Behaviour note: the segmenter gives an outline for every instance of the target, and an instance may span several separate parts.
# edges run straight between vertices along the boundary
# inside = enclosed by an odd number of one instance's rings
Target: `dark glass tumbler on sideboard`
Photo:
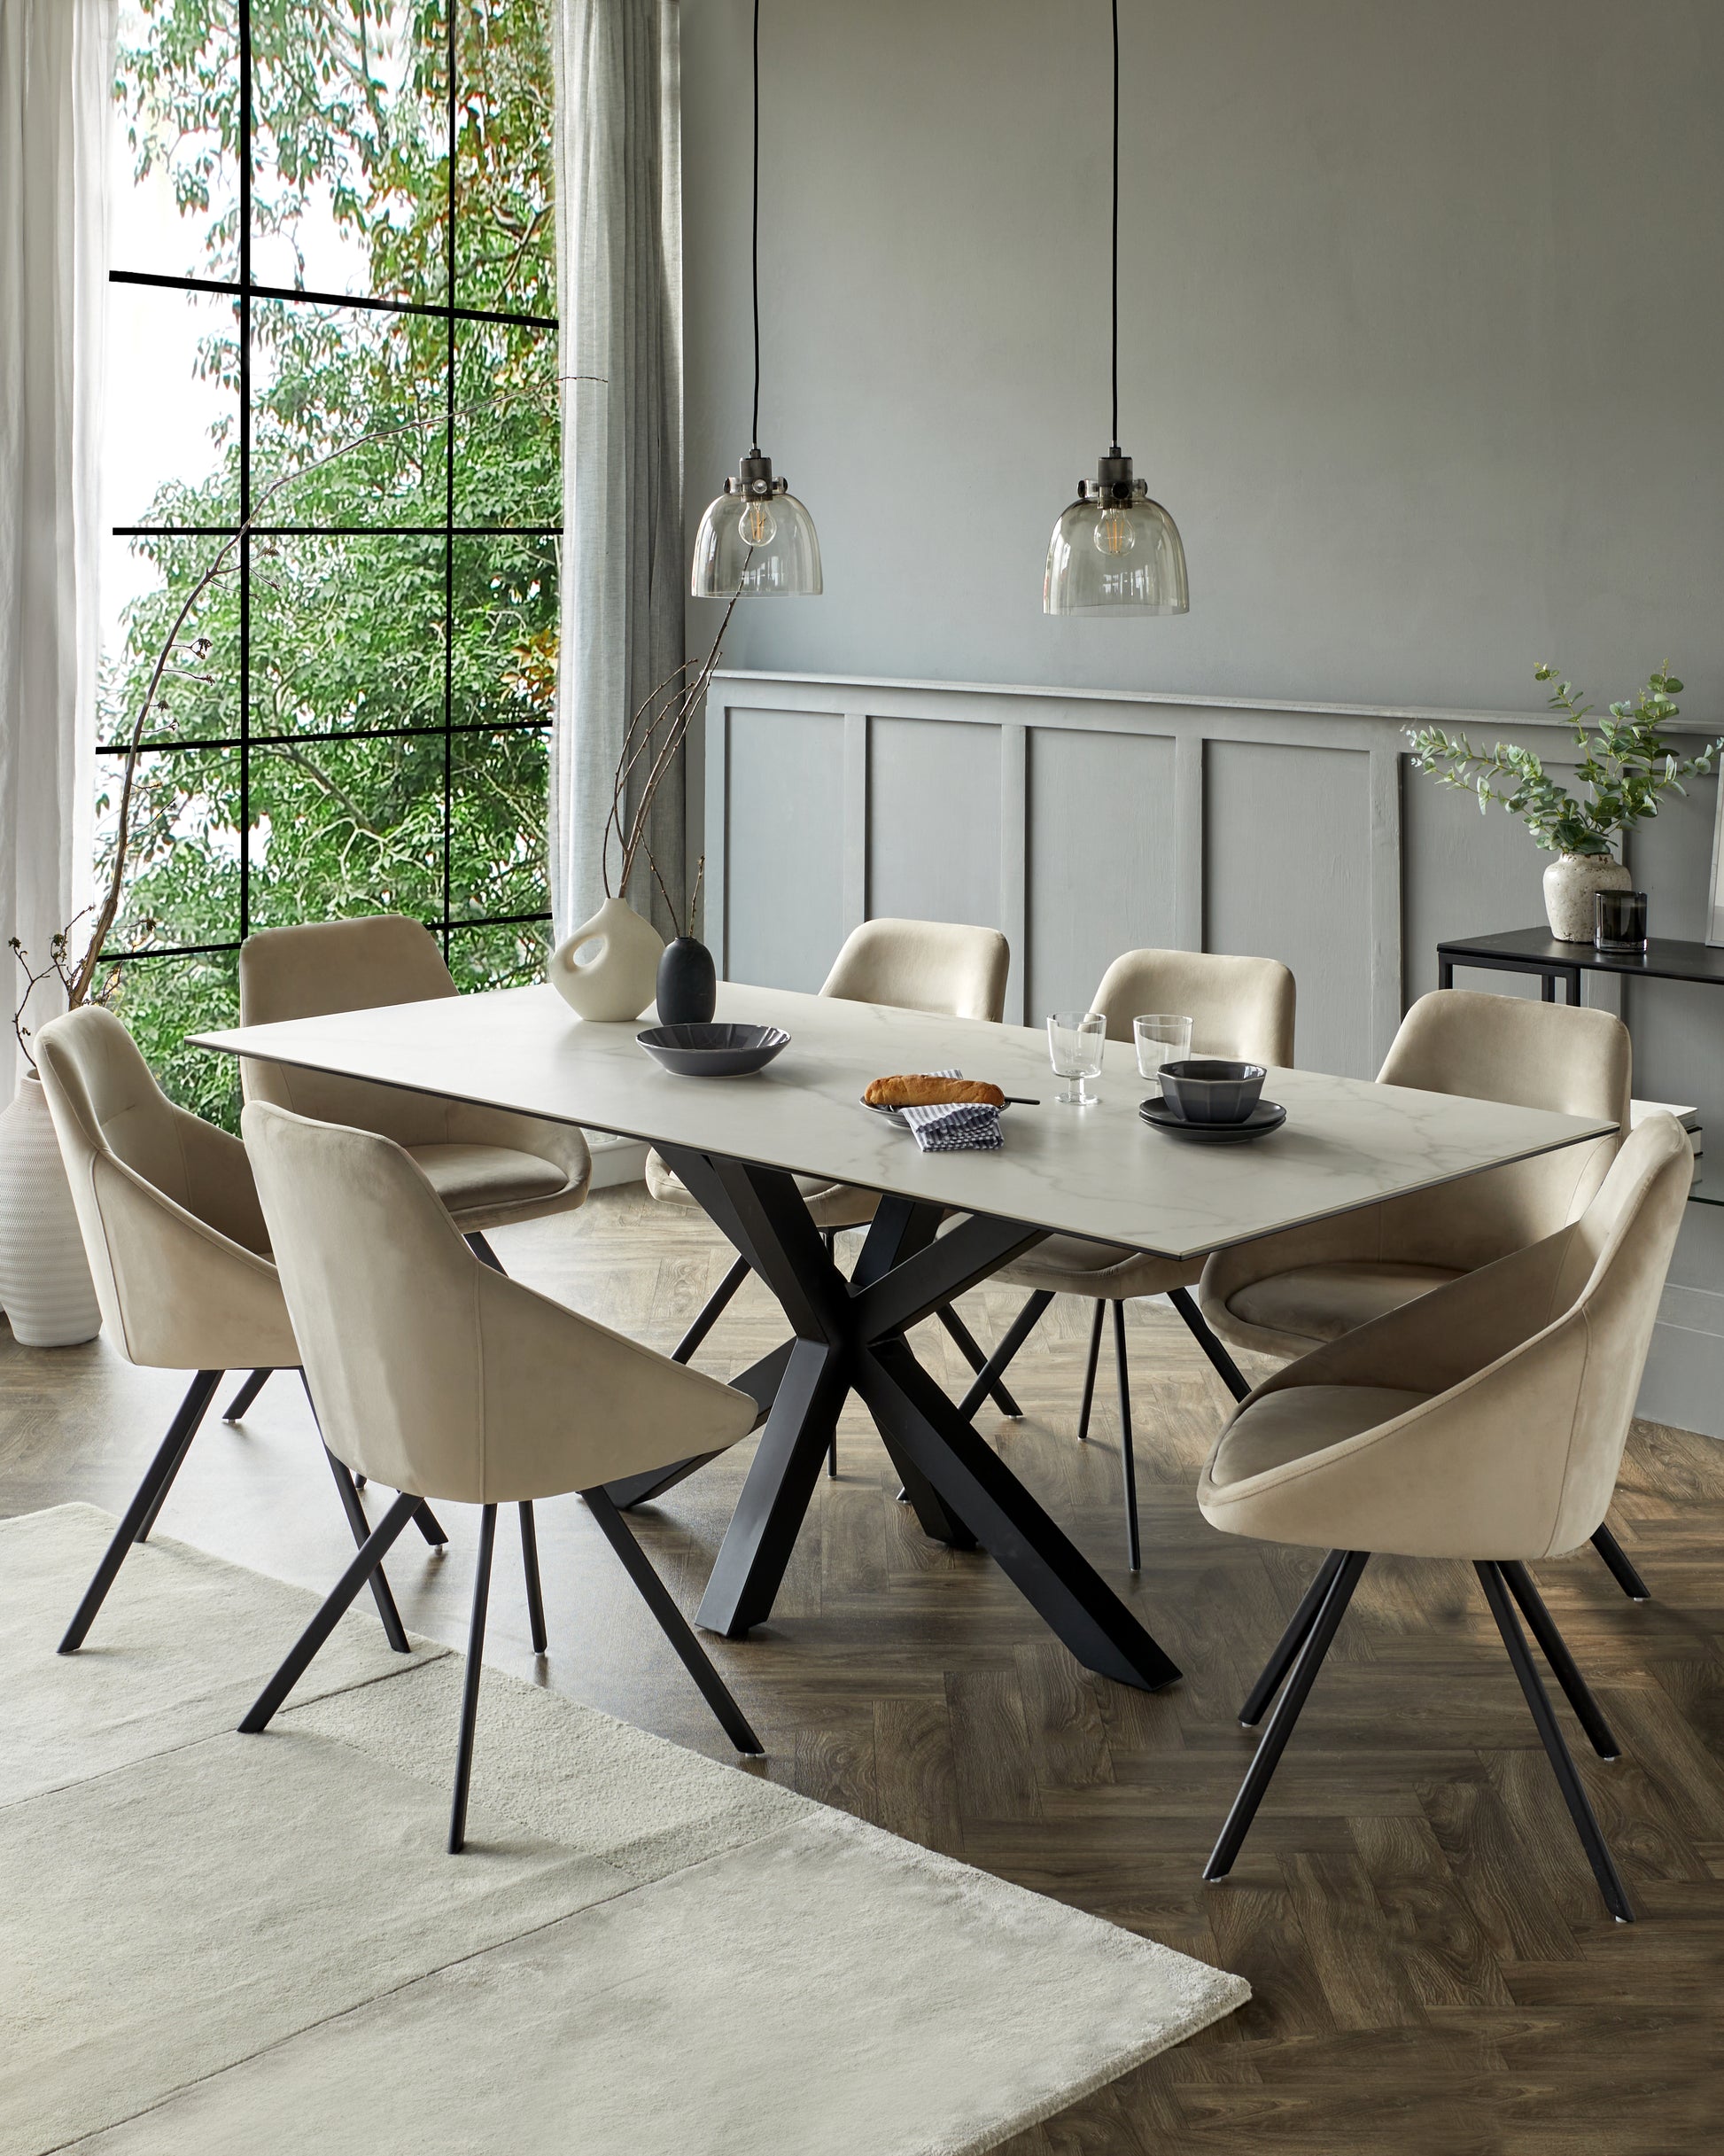
[[[1595,948],[1602,953],[1639,955],[1647,948],[1647,893],[1637,891],[1604,891],[1595,894]]]

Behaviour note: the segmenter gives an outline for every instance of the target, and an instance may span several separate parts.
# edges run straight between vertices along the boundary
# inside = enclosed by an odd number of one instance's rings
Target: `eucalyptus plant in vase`
[[[1593,708],[1570,681],[1559,681],[1548,702],[1568,717],[1579,751],[1575,771],[1586,791],[1579,799],[1549,774],[1533,750],[1498,742],[1487,751],[1475,750],[1467,736],[1433,725],[1407,729],[1414,767],[1443,784],[1473,793],[1485,814],[1493,801],[1522,820],[1537,846],[1558,856],[1543,872],[1543,894],[1551,932],[1559,941],[1592,942],[1596,892],[1632,888],[1632,878],[1619,852],[1622,834],[1658,814],[1662,795],[1685,792],[1683,779],[1712,773],[1724,740],[1711,740],[1693,757],[1679,759],[1662,729],[1677,716],[1683,683],[1666,671],[1658,671],[1632,701],[1615,702],[1594,732],[1586,724]],[[1545,664],[1534,675],[1541,683],[1555,680],[1555,668]]]

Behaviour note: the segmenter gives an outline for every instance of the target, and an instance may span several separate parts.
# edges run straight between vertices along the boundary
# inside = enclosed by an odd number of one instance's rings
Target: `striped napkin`
[[[902,1111],[920,1150],[925,1152],[967,1149],[1002,1149],[1004,1141],[998,1109],[983,1103],[942,1103],[907,1107]],[[955,1068],[938,1070],[928,1075],[955,1078],[964,1074]]]

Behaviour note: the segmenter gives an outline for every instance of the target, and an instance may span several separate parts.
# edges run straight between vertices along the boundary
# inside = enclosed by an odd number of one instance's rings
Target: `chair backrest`
[[[1002,1019],[1009,958],[1008,940],[997,930],[949,922],[884,917],[866,922],[848,937],[820,992],[823,995],[933,1014],[998,1022]]]
[[[247,938],[239,954],[240,1023],[248,1025],[451,997],[458,992],[434,938],[421,922],[398,914],[261,930]],[[447,1132],[448,1104],[403,1089],[251,1059],[241,1059],[242,1084],[245,1099],[268,1101],[315,1119],[352,1124],[409,1145],[441,1142]]]
[[[1294,1062],[1295,983],[1290,969],[1276,961],[1251,956],[1141,948],[1123,953],[1110,963],[1089,1007],[1107,1018],[1109,1039],[1130,1042],[1133,1017],[1155,1012],[1192,1016],[1193,1055],[1287,1068]]]
[[[109,1333],[133,1361],[167,1367],[222,1367],[297,1361],[268,1252],[267,1230],[243,1145],[237,1140],[177,1108],[166,1098],[122,1024],[106,1009],[87,1006],[50,1022],[36,1038],[37,1064],[64,1160],[99,1305]]]
[[[1567,1148],[1417,1195],[1384,1208],[1386,1258],[1470,1268],[1543,1238],[1579,1216],[1599,1190],[1628,1130],[1633,1050],[1627,1027],[1608,1013],[1495,994],[1449,990],[1429,992],[1409,1009],[1379,1073],[1379,1082],[1610,1120],[1619,1132],[1588,1146]]]
[[[1579,1546],[1602,1522],[1614,1489],[1666,1279],[1692,1181],[1693,1158],[1689,1138],[1673,1117],[1650,1116],[1618,1150],[1590,1203],[1569,1229],[1552,1303],[1563,1316],[1505,1364],[1534,1363],[1532,1397],[1564,1411],[1547,1420],[1551,1444],[1561,1447],[1561,1492],[1550,1547],[1556,1552]],[[1571,1369],[1578,1366],[1578,1382],[1572,1389],[1551,1379],[1565,1356]]]
[[[394,1141],[349,1125],[317,1123],[256,1101],[245,1107],[242,1124],[325,1443],[347,1465],[389,1487],[462,1502],[511,1501],[591,1487],[635,1466],[654,1466],[732,1441],[755,1417],[744,1396],[584,1318],[487,1266],[471,1252],[421,1169]],[[662,1451],[639,1458],[642,1433]]]

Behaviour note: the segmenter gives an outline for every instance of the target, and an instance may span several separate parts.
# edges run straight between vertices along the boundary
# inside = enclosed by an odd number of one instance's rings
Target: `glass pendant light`
[[[755,0],[753,60],[753,204],[751,237],[751,277],[753,305],[754,383],[750,448],[703,516],[695,543],[691,589],[695,597],[813,595],[823,590],[819,548],[813,523],[804,505],[788,492],[787,481],[773,475],[771,459],[762,454],[758,442],[760,354],[758,284],[759,147],[759,0]]]
[[[1186,564],[1178,530],[1167,510],[1149,497],[1146,483],[1134,477],[1132,460],[1122,453],[1118,439],[1119,50],[1118,0],[1112,0],[1113,50],[1112,399],[1112,439],[1092,484],[1080,479],[1076,500],[1060,515],[1050,540],[1044,587],[1044,612],[1050,615],[1099,614],[1171,615],[1189,611]]]

